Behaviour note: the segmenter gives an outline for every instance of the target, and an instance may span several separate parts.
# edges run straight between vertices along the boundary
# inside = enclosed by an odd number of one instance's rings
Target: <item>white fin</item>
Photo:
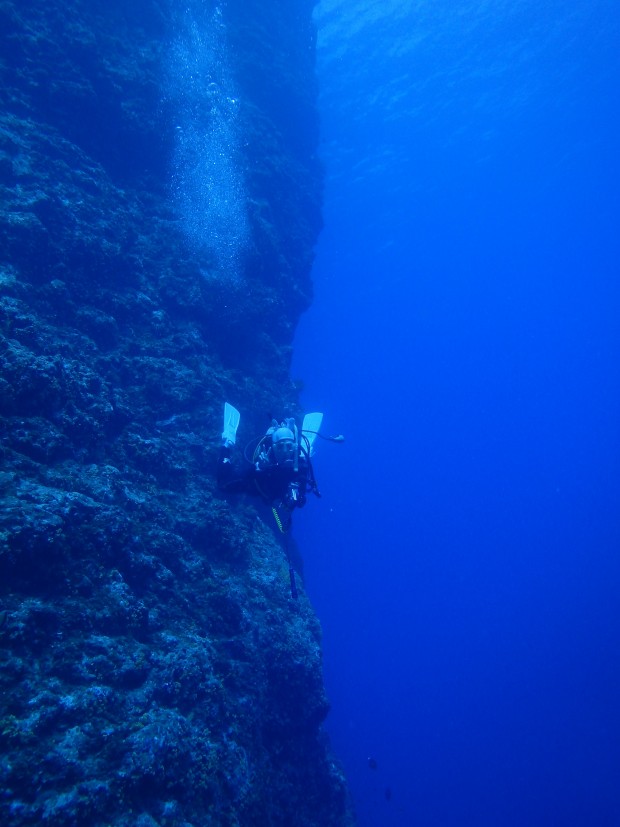
[[[302,426],[302,434],[308,439],[310,457],[314,452],[313,446],[316,438],[321,427],[323,417],[323,413],[316,412],[314,413],[310,413],[305,415]]]
[[[240,414],[237,409],[228,403],[225,403],[224,412],[224,420],[222,438],[223,441],[226,446],[231,446],[235,444],[237,430],[240,420]]]

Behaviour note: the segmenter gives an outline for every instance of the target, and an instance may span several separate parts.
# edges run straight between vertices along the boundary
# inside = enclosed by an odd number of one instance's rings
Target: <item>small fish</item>
[[[374,770],[376,770],[378,765],[376,759],[370,756],[367,760],[368,765],[369,769]]]
[[[0,630],[2,630],[6,624],[8,618],[8,614],[7,610],[0,610]]]

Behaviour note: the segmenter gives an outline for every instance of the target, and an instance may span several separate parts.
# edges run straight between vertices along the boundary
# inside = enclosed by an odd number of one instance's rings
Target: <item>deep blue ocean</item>
[[[305,557],[306,583],[323,626],[327,690],[333,705],[327,728],[349,778],[361,827],[551,827],[620,825],[620,5],[610,0],[322,0],[317,10],[322,156],[326,168],[325,225],[316,254],[314,304],[297,331],[294,373],[305,381],[304,408],[325,411],[324,433],[345,433],[344,445],[319,444],[314,466],[323,495],[296,518],[295,534]]]

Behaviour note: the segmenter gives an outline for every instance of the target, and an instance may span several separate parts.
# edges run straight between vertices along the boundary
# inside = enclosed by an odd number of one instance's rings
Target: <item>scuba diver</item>
[[[305,416],[300,431],[292,417],[280,422],[274,419],[264,435],[248,443],[243,454],[246,464],[245,470],[238,472],[232,459],[240,417],[239,413],[231,404],[225,403],[224,423],[218,470],[218,483],[223,490],[256,493],[270,506],[279,531],[284,537],[293,597],[298,597],[291,563],[287,535],[291,527],[291,520],[294,509],[304,507],[309,492],[321,497],[314,474],[312,459],[314,442],[318,436],[329,441],[342,442],[343,436],[325,437],[319,434],[323,413],[310,413]]]
[[[279,528],[284,533],[289,529],[294,509],[303,507],[306,502],[306,495],[311,492],[321,497],[312,466],[313,444],[319,432],[323,414],[315,413],[306,415],[300,432],[293,418],[288,418],[280,423],[274,419],[264,435],[246,446],[244,453],[246,467],[239,473],[234,465],[232,457],[240,415],[232,405],[226,402],[218,474],[218,484],[225,490],[258,493],[272,507]]]

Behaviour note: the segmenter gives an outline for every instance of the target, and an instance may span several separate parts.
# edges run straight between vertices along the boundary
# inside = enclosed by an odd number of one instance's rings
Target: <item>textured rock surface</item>
[[[320,224],[320,170],[313,154],[318,136],[314,103],[312,5],[309,0],[229,1],[224,7],[196,2],[189,21],[170,2],[0,1],[0,611],[0,821],[6,825],[343,825],[349,823],[345,782],[319,731],[327,710],[321,674],[320,628],[306,597],[292,603],[281,549],[267,518],[252,500],[223,498],[215,489],[213,475],[225,398],[243,410],[241,444],[262,432],[270,416],[296,410],[296,393],[288,374],[291,338],[298,315],[309,304],[312,249]],[[217,73],[213,94],[236,108],[228,120],[211,111],[238,176],[236,196],[246,228],[228,272],[205,223],[206,242],[191,238],[173,188],[180,129],[188,137],[187,104],[179,105],[178,45],[190,31],[211,31],[197,74]],[[229,220],[221,205],[207,204],[215,222]],[[210,120],[198,116],[203,133]]]

